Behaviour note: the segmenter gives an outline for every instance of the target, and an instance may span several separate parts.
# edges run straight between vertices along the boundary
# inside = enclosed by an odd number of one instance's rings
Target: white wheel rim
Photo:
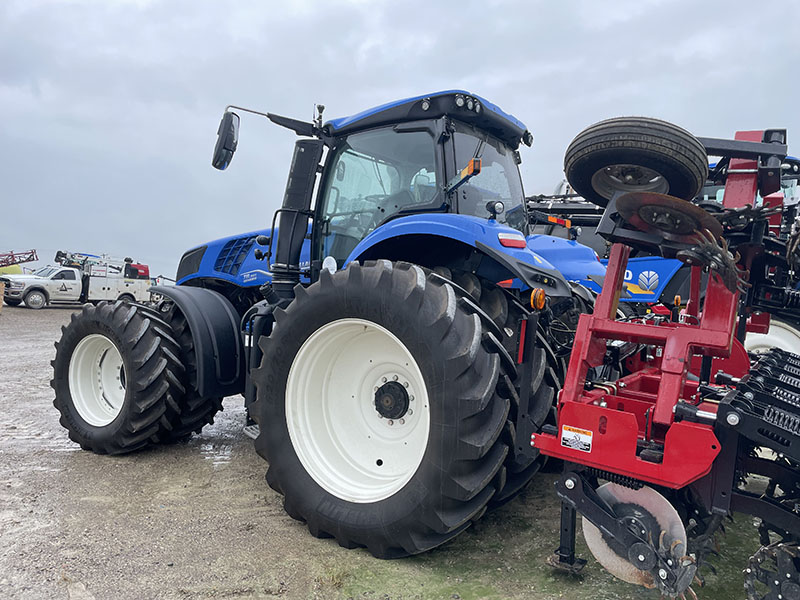
[[[120,414],[125,398],[125,373],[121,355],[115,344],[106,336],[99,334],[92,334],[82,339],[73,351],[69,367],[69,388],[73,403],[79,415],[90,425],[100,427],[108,425]]]
[[[796,353],[800,352],[800,330],[789,324],[773,317],[770,321],[770,326],[767,334],[747,333],[744,344],[746,351],[754,353],[763,353],[774,347]]]
[[[430,425],[429,400],[421,371],[406,346],[388,330],[372,322],[360,319],[341,319],[327,324],[316,331],[306,340],[295,357],[288,376],[285,402],[287,427],[292,444],[305,470],[326,491],[346,501],[361,503],[377,502],[393,495],[406,485],[420,466],[428,444]],[[397,391],[402,385],[406,395],[401,404],[408,407],[402,417],[392,419],[382,416],[376,407],[376,391],[388,389],[387,384]]]

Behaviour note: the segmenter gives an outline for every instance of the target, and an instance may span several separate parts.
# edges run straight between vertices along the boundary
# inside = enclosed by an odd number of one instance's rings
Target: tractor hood
[[[197,278],[217,279],[244,286],[257,285],[269,281],[268,266],[265,261],[260,261],[255,258],[254,252],[255,240],[258,235],[270,235],[271,231],[267,229],[249,232],[237,235],[220,238],[185,252],[178,265],[176,283],[180,285]]]

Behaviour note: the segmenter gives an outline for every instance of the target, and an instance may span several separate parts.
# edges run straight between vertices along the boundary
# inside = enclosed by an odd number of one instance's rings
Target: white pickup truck
[[[3,300],[7,305],[16,306],[24,302],[28,308],[38,309],[51,304],[70,304],[120,299],[141,302],[150,300],[149,288],[151,284],[148,273],[139,273],[128,264],[118,265],[109,263],[101,265],[94,264],[83,270],[75,267],[55,266],[43,267],[31,274],[0,276],[0,281],[5,283]]]

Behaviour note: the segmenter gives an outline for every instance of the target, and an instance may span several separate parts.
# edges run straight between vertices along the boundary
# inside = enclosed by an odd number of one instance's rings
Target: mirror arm
[[[321,130],[317,127],[314,124],[270,113],[262,112],[235,105],[228,105],[225,110],[226,112],[231,109],[234,109],[265,117],[277,125],[287,128],[293,131],[298,135],[314,137],[320,137]]]

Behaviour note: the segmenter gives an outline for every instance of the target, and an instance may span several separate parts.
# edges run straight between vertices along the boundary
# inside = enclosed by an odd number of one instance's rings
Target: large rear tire
[[[267,482],[284,496],[284,508],[293,517],[306,522],[311,533],[318,537],[334,537],[343,548],[365,547],[377,558],[395,558],[425,551],[454,538],[482,514],[502,483],[499,476],[509,449],[504,431],[510,404],[499,383],[504,375],[498,343],[467,304],[461,303],[453,285],[415,265],[382,261],[361,266],[351,263],[346,270],[331,274],[323,270],[318,282],[306,288],[296,287],[296,297],[286,310],[276,310],[276,324],[270,336],[259,340],[264,357],[253,377],[258,390],[255,407],[262,427],[255,448],[269,463]]]
[[[576,136],[565,153],[564,170],[568,181],[576,192],[592,203],[605,207],[615,192],[654,192],[667,194],[691,201],[702,188],[708,173],[706,149],[691,133],[673,124],[656,119],[641,117],[619,117],[602,121],[587,128]]]
[[[547,460],[537,449],[530,448],[528,439],[523,439],[524,435],[516,431],[520,413],[520,388],[504,375],[499,382],[502,387],[504,397],[509,397],[511,401],[509,413],[504,430],[504,438],[509,447],[509,452],[498,475],[499,489],[489,502],[488,508],[493,509],[502,506],[520,494]],[[534,424],[534,430],[538,431],[543,426],[554,407],[555,397],[562,384],[559,379],[559,361],[542,333],[538,332],[534,351],[532,371],[533,375],[528,403],[528,415],[521,418],[530,418]],[[478,278],[474,274],[437,267],[435,273],[452,280],[471,296],[502,331],[516,331],[523,314],[523,309],[498,286]],[[501,341],[511,356],[517,356],[517,336],[504,335]]]
[[[179,358],[179,347],[167,324],[135,304],[102,302],[97,306],[85,305],[80,313],[72,315],[70,323],[62,328],[62,338],[56,344],[56,356],[52,363],[54,374],[51,384],[56,394],[54,405],[61,413],[60,424],[68,430],[70,438],[84,449],[100,454],[120,454],[134,451],[164,440],[172,429],[172,423],[179,408],[174,399],[185,393],[182,381],[184,368]]]

